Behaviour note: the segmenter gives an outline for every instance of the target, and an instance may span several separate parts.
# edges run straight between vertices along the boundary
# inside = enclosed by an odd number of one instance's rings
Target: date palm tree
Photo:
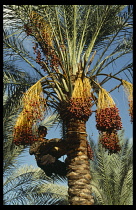
[[[105,69],[125,55],[132,51],[132,5],[6,5],[4,8],[5,14],[4,19],[6,23],[12,25],[13,33],[7,33],[6,28],[4,32],[5,39],[4,43],[8,49],[11,49],[31,66],[39,76],[39,81],[26,92],[24,99],[24,110],[19,116],[17,123],[15,126],[15,143],[22,144],[30,144],[35,140],[27,136],[26,141],[20,138],[21,131],[26,133],[31,130],[35,121],[44,117],[43,113],[49,106],[54,112],[58,113],[58,117],[63,124],[64,132],[64,143],[67,149],[67,171],[69,201],[70,205],[92,205],[94,202],[90,186],[91,177],[87,146],[86,122],[87,122],[92,113],[92,106],[96,104],[98,112],[96,112],[97,129],[101,132],[101,142],[103,146],[111,152],[116,152],[120,150],[117,137],[117,130],[121,129],[121,124],[119,114],[114,102],[109,93],[122,85],[126,85],[126,89],[129,97],[131,115],[132,117],[132,86],[130,82],[125,82],[132,74],[132,63],[127,64],[115,72],[105,73]],[[35,55],[35,59],[33,55],[22,48],[20,40],[24,40],[24,31],[27,37],[31,37],[34,43],[33,48]],[[106,91],[103,87],[105,83],[116,79],[119,85],[113,86],[111,90]],[[104,110],[104,114],[105,124],[101,124],[102,110]],[[34,63],[34,60],[41,66],[40,71]],[[126,80],[122,80],[119,75],[125,76]],[[112,123],[107,121],[112,117],[113,119]],[[26,131],[23,127],[26,122]],[[109,119],[106,116],[110,113]]]

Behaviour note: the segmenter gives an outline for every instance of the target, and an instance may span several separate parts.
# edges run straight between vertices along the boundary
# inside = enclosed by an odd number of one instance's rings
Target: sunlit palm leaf
[[[62,205],[62,203],[66,205],[67,205],[67,189],[58,185],[52,184],[50,184],[50,180],[45,174],[42,170],[35,168],[31,166],[25,166],[20,168],[13,172],[10,176],[5,179],[4,186],[4,205]]]

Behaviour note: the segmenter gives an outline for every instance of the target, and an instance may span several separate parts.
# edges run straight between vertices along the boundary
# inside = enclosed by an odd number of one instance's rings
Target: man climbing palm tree
[[[57,174],[61,176],[66,176],[66,164],[58,159],[59,158],[66,153],[63,147],[61,139],[58,139],[56,138],[48,140],[44,138],[47,134],[47,128],[43,126],[39,126],[38,131],[39,136],[39,140],[31,145],[29,151],[30,155],[33,155],[34,153],[37,163],[37,165],[42,169],[43,169],[47,176],[51,176],[53,173]]]

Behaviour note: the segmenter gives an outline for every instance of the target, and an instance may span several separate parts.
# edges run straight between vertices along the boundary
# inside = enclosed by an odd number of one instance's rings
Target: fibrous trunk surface
[[[93,197],[91,194],[91,190],[90,183],[91,179],[90,170],[90,166],[87,154],[87,141],[86,126],[84,121],[80,120],[76,120],[72,119],[67,124],[67,138],[68,144],[67,163],[67,167],[68,173],[67,171],[68,184],[69,188],[68,191],[69,197],[69,201],[70,205],[92,205],[94,202]]]

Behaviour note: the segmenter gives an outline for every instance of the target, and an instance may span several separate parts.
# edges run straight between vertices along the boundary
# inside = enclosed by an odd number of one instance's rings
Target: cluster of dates
[[[97,122],[96,126],[97,128],[100,132],[100,141],[103,147],[109,151],[110,153],[114,152],[113,153],[120,151],[119,140],[117,135],[117,131],[122,129],[122,124],[121,119],[119,115],[119,111],[117,107],[115,106],[109,108],[108,107],[104,109],[100,109],[99,112],[96,113],[96,122]]]
[[[43,53],[46,55],[47,59],[51,60],[50,61],[50,66],[54,71],[54,68],[57,69],[59,65],[60,61],[55,51],[52,46],[52,41],[49,33],[44,30],[42,32],[42,28],[41,31],[41,37],[39,36],[39,32],[32,29],[33,27],[32,28],[29,24],[25,24],[24,26],[25,30],[25,31],[29,37],[29,35],[34,35],[36,37],[37,41],[41,43]],[[36,46],[33,47],[35,53],[37,54],[36,57],[36,62],[40,65],[41,65],[44,70],[46,69],[43,61],[41,58],[41,52],[38,50],[36,50]]]
[[[96,126],[99,131],[106,131],[121,130],[122,128],[122,124],[121,119],[119,115],[119,111],[117,107],[115,106],[112,107],[103,109],[100,109],[100,111],[96,113],[96,122],[97,122]]]
[[[26,125],[25,124],[22,128],[22,126],[14,128],[14,131],[16,134],[19,133],[19,136],[15,135],[14,138],[13,142],[18,146],[19,145],[30,145],[34,142],[38,140],[36,136],[32,133],[32,129],[31,129]]]
[[[75,119],[79,119],[85,121],[87,121],[89,117],[92,113],[91,109],[92,103],[92,98],[90,97],[91,98],[86,98],[84,101],[80,98],[72,98],[67,101],[63,101],[60,105],[58,110],[62,118],[67,120],[70,119],[74,118]]]
[[[81,119],[85,121],[88,120],[89,117],[92,113],[91,109],[92,103],[92,98],[90,97],[91,98],[86,98],[83,102],[81,98],[71,98],[69,101],[68,107],[67,108],[69,112],[69,114],[73,117],[77,119]]]
[[[29,26],[28,24],[24,24],[24,28],[27,35],[27,36],[32,35],[32,30]]]
[[[36,53],[36,61],[41,67],[45,72],[46,70],[45,62],[48,66],[50,66],[51,69],[54,70],[58,69],[58,67],[60,63],[58,56],[56,54],[54,49],[52,49],[52,47],[47,45],[46,47],[44,46],[42,46],[42,50],[43,52],[46,56],[47,60],[44,61],[44,59],[42,58],[40,50],[39,50],[37,45],[35,44],[34,48],[33,46],[34,52],[35,55]],[[50,61],[48,61],[49,58]],[[45,46],[45,43],[44,44]]]
[[[42,101],[44,107],[45,103],[45,102],[42,98],[40,101],[36,101],[35,98],[32,100],[30,100],[28,104],[31,109],[25,108],[23,110],[22,115],[21,113],[20,118],[24,117],[24,120],[22,124],[18,124],[18,125],[14,127],[14,129],[13,136],[14,134],[13,142],[17,145],[30,145],[35,141],[37,141],[37,139],[36,135],[34,135],[32,127],[33,127],[34,122],[38,120],[42,120],[43,117],[41,111],[41,103]],[[44,112],[45,108],[44,110],[42,106],[42,109]],[[34,132],[37,133],[37,130]]]
[[[111,153],[115,153],[119,151],[120,151],[121,148],[119,144],[119,140],[118,137],[117,132],[102,132],[100,135],[100,141],[102,145],[105,149],[109,151],[110,155]]]
[[[93,160],[93,153],[92,149],[87,141],[87,155],[90,160]]]

